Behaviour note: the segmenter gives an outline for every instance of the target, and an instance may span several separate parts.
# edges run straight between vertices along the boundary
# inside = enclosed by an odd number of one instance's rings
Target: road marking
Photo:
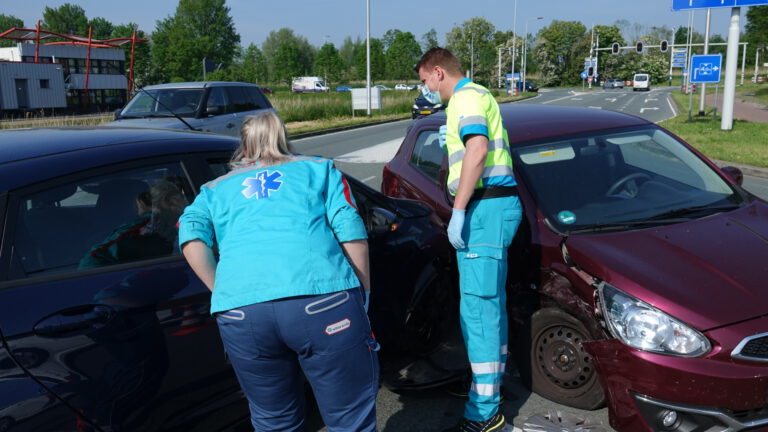
[[[542,104],[546,104],[557,101],[570,98],[573,98],[573,92],[571,90],[571,95],[543,102],[542,103]],[[574,98],[575,100],[579,100],[581,99],[576,99]]]
[[[399,148],[404,138],[398,138],[356,151],[340,155],[335,157],[334,160],[341,162],[354,163],[385,163],[391,161]]]
[[[603,109],[602,107],[594,106],[590,106],[587,108],[598,109]]]
[[[367,182],[376,178],[376,176],[372,176],[368,177],[362,180],[362,182],[367,183]]]
[[[677,115],[676,108],[675,110],[674,105],[671,101],[671,96],[669,93],[667,96],[667,101],[669,106],[672,111],[673,115],[672,117],[676,117]]]
[[[340,130],[342,131],[321,134],[325,137],[331,136],[337,134],[348,133],[350,130]],[[360,131],[368,128],[372,128],[382,126],[379,124],[373,124],[373,125],[355,128],[356,131]],[[291,139],[291,142],[296,142],[314,138],[317,136],[311,136],[297,139]],[[407,119],[399,121],[400,122],[411,122],[411,119]],[[391,122],[393,124],[398,122]]]
[[[644,103],[648,103],[648,101],[658,101],[658,99],[654,98],[646,98],[644,101]]]
[[[660,108],[656,107],[651,107],[649,108],[641,108],[640,110],[640,114],[641,114],[646,110],[657,110]]]
[[[614,102],[618,99],[616,98],[605,98],[606,101]]]
[[[583,98],[581,98],[573,97],[572,100],[583,100]]]

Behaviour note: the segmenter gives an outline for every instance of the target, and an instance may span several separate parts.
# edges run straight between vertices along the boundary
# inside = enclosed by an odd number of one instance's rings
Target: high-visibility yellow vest
[[[497,102],[486,88],[465,79],[458,83],[446,109],[447,122],[446,141],[449,168],[447,186],[450,193],[455,196],[458,187],[465,150],[464,138],[468,135],[477,134],[488,136],[488,151],[483,172],[474,189],[491,186],[512,186],[517,185],[514,178],[507,131],[504,127]]]

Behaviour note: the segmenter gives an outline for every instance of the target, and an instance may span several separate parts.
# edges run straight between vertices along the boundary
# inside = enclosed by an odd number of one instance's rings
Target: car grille
[[[750,336],[742,340],[733,352],[732,357],[737,358],[751,360],[768,362],[768,333],[761,334]]]

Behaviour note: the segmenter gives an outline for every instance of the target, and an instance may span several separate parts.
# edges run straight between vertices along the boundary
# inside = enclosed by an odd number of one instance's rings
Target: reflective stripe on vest
[[[465,145],[461,138],[461,129],[467,127],[472,131],[472,126],[480,126],[488,130],[488,152],[482,174],[474,188],[482,187],[486,178],[501,176],[513,176],[512,161],[509,148],[507,132],[504,128],[498,106],[490,92],[486,89],[474,83],[469,82],[454,92],[446,110],[448,129],[446,139],[446,145],[448,152],[449,172],[447,182],[448,191],[454,196],[458,188],[463,158],[465,154]]]

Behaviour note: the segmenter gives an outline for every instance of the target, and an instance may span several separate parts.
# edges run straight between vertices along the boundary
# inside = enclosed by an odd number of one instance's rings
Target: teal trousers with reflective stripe
[[[507,359],[508,326],[506,308],[507,249],[512,241],[522,218],[522,209],[518,197],[505,197],[475,201],[468,206],[465,224],[462,235],[467,247],[456,251],[461,289],[460,314],[462,331],[472,370],[472,385],[463,416],[469,420],[480,421],[489,419],[497,413],[500,397],[500,387]]]

